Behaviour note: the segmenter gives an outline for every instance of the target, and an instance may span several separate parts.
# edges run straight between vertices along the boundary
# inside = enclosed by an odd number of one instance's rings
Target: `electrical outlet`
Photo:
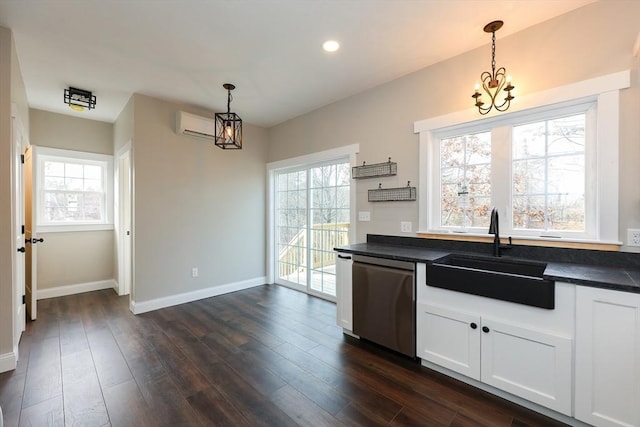
[[[401,224],[401,232],[406,232],[410,233],[412,230],[412,223],[408,221],[402,221]]]
[[[630,246],[640,247],[640,229],[627,229],[627,245]]]
[[[198,269],[199,268],[195,267],[193,268],[192,269],[192,276],[193,278],[198,277],[199,271],[198,273]]]
[[[364,221],[362,222],[370,221],[371,219],[370,212],[368,211],[360,211],[358,217],[359,221]]]

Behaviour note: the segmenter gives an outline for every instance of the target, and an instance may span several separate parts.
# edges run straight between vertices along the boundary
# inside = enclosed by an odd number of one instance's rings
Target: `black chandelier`
[[[484,27],[484,31],[488,33],[492,33],[492,72],[485,71],[481,75],[482,89],[489,97],[491,101],[487,107],[483,107],[484,103],[481,99],[480,84],[475,84],[475,91],[472,96],[475,100],[475,105],[478,109],[481,115],[485,115],[493,108],[501,112],[506,111],[514,97],[511,92],[515,88],[511,83],[510,77],[506,75],[506,69],[502,67],[496,70],[495,53],[495,32],[503,26],[503,21],[498,20],[490,23]],[[508,93],[499,105],[496,103],[496,99],[502,90]]]
[[[228,91],[227,113],[215,113],[215,139],[214,144],[223,149],[242,149],[242,119],[235,113],[230,111],[230,104],[232,99],[231,92],[236,87],[232,84],[226,83],[222,86]]]
[[[89,91],[72,87],[68,87],[70,88],[64,90],[64,102],[70,106],[70,108],[76,111],[83,111],[86,109],[90,110],[95,108],[96,104],[96,96]]]

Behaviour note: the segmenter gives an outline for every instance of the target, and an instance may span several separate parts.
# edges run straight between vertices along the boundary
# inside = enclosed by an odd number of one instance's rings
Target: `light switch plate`
[[[370,221],[371,219],[370,212],[368,211],[360,211],[358,215],[359,222],[360,221]]]

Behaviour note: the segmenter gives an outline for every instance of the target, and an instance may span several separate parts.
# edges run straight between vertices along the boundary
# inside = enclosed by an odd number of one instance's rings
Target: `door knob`
[[[474,322],[473,321],[470,325],[471,328],[475,330],[477,328],[477,324]]]
[[[486,333],[490,332],[490,330],[487,326],[483,326],[482,329],[482,331]]]
[[[19,252],[24,253],[26,251],[25,247],[21,247],[16,250]]]

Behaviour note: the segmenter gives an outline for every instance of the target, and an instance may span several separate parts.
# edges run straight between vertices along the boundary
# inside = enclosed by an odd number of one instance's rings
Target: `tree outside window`
[[[441,201],[441,226],[446,227],[488,227],[489,215],[491,200],[491,132],[474,133],[440,140]]]
[[[576,115],[522,125],[513,127],[512,140],[512,156],[513,228],[532,230],[585,231],[585,225],[585,113]]]

